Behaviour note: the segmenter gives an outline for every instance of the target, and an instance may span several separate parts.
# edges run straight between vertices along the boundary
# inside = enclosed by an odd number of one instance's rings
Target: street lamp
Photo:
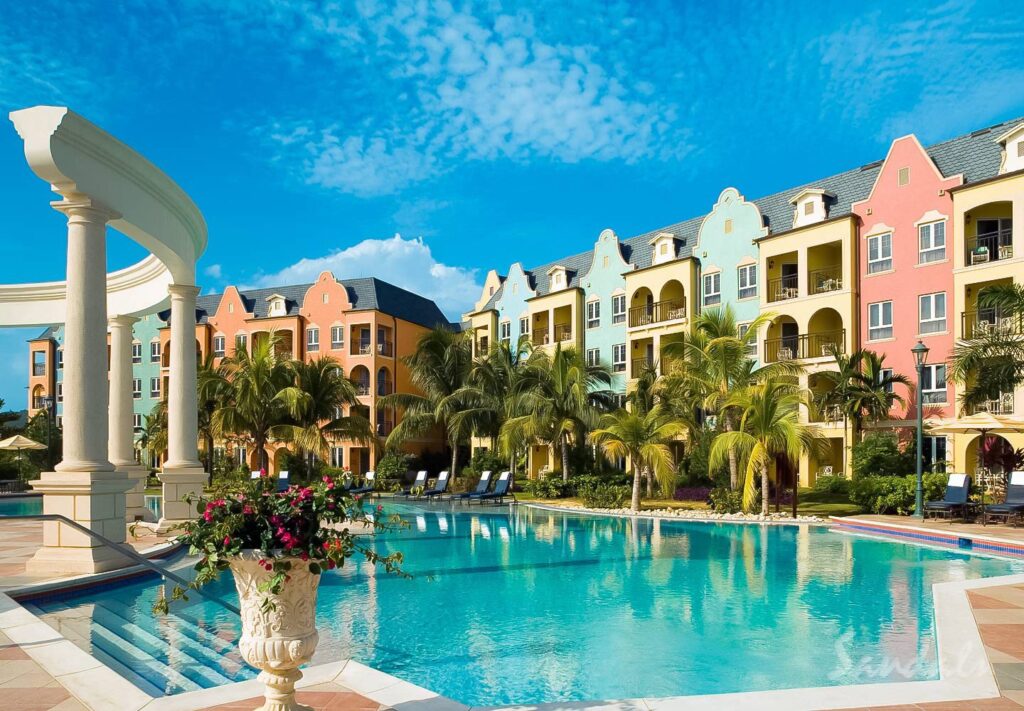
[[[914,357],[917,373],[916,412],[916,484],[915,507],[915,517],[923,518],[923,394],[922,383],[923,371],[929,350],[920,339],[911,350]]]

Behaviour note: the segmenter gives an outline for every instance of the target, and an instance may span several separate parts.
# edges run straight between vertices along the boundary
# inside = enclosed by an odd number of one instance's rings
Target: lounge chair
[[[365,484],[362,486],[349,489],[348,493],[353,495],[368,494],[374,493],[375,481],[375,471],[367,471],[365,477]]]
[[[1010,475],[1004,503],[987,505],[984,510],[984,523],[991,518],[1000,518],[1007,522],[1012,517],[1016,517],[1018,523],[1024,511],[1024,471],[1013,471]]]
[[[461,500],[465,500],[472,496],[486,493],[489,487],[492,472],[488,470],[482,472],[476,488],[474,491],[456,495],[452,497]]]
[[[448,471],[444,469],[439,475],[433,487],[425,490],[421,495],[424,496],[429,500],[433,499],[433,497],[440,497],[446,494],[448,485],[450,480],[450,475]]]
[[[475,500],[482,502],[485,501],[493,501],[497,504],[503,504],[504,498],[510,496],[514,499],[514,494],[510,493],[512,479],[509,471],[502,472],[495,484],[493,491],[478,494],[474,493],[469,496],[470,503]]]
[[[962,517],[966,514],[971,480],[968,475],[960,473],[951,473],[948,478],[943,500],[929,501],[924,504],[924,517],[933,516],[941,516],[948,519],[958,514]]]
[[[412,485],[405,489],[395,494],[396,497],[400,496],[408,498],[412,495],[414,489],[420,488],[425,490],[427,481],[427,470],[419,470]]]

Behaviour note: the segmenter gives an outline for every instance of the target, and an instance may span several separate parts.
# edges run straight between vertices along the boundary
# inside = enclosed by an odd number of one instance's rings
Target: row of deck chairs
[[[944,497],[941,501],[930,501],[925,503],[924,512],[925,518],[930,515],[951,518],[957,516],[964,517],[968,514],[971,479],[967,474],[955,473],[949,476]],[[982,510],[983,522],[993,519],[1000,519],[1008,523],[1012,519],[1018,524],[1024,515],[1024,471],[1011,471],[1004,502],[985,505]]]
[[[474,491],[460,494],[448,494],[450,479],[449,471],[442,471],[433,486],[428,488],[428,472],[422,469],[417,474],[413,483],[405,489],[396,493],[395,497],[408,498],[425,498],[429,500],[447,498],[465,503],[480,502],[491,502],[502,505],[507,497],[515,501],[515,497],[511,490],[512,479],[509,471],[502,472],[491,489],[492,471],[483,471]],[[376,490],[375,471],[368,471],[365,476],[365,482],[363,486],[350,489],[348,493],[355,495],[364,495],[381,494]]]

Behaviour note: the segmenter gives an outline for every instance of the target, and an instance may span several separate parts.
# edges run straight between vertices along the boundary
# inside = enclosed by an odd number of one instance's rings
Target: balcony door
[[[791,358],[799,357],[797,353],[799,336],[799,328],[797,324],[793,322],[785,322],[781,324],[781,335],[782,333],[781,347],[788,350]]]

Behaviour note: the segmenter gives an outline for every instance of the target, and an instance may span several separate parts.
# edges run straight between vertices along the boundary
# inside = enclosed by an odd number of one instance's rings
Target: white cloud
[[[597,46],[549,42],[541,37],[530,13],[480,15],[442,3],[430,4],[409,1],[380,7],[364,2],[356,13],[333,6],[307,13],[301,33],[304,45],[318,45],[335,63],[333,71],[352,71],[349,50],[374,53],[375,58],[388,61],[384,79],[398,89],[380,110],[360,105],[371,116],[356,126],[301,117],[274,121],[254,131],[274,153],[273,160],[301,166],[300,175],[310,183],[364,197],[389,194],[442,173],[461,161],[505,159],[520,162],[541,158],[570,164],[588,160],[634,163],[646,159],[665,161],[681,158],[690,150],[686,132],[675,126],[677,110],[672,103],[659,100],[644,81],[633,86],[603,64]],[[334,116],[345,111],[335,106]]]
[[[211,264],[205,268],[203,272],[205,276],[218,280],[223,278],[222,266],[219,264]]]
[[[348,248],[319,257],[305,258],[277,272],[258,275],[252,282],[241,288],[257,288],[314,281],[322,271],[331,271],[337,279],[373,276],[435,301],[450,318],[454,319],[473,305],[482,288],[476,277],[476,270],[446,265],[436,260],[427,244],[421,239],[404,239],[397,234],[391,239],[367,239]]]

